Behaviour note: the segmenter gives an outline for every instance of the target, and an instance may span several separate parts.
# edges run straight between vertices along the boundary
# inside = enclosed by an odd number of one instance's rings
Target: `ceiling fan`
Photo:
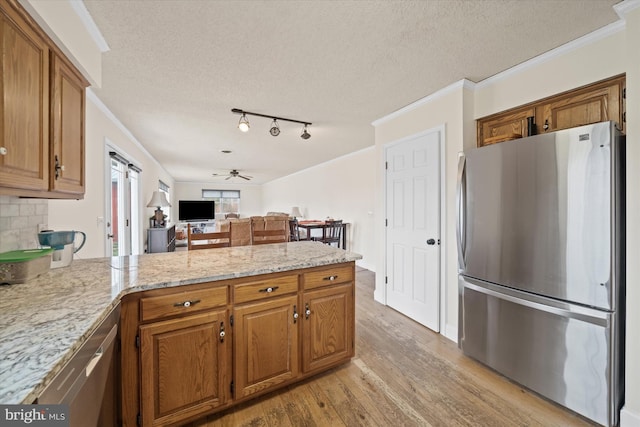
[[[250,180],[254,177],[246,175],[241,175],[239,171],[235,169],[232,169],[226,176],[225,180],[228,180],[232,178],[241,178],[246,180]],[[220,174],[214,173],[211,175],[216,176],[225,176],[224,174]]]

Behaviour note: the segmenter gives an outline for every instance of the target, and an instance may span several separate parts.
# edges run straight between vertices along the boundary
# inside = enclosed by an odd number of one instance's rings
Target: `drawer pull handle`
[[[338,275],[330,275],[332,276],[324,277],[323,280],[334,281],[338,278]]]
[[[274,287],[268,287],[264,289],[260,289],[259,292],[270,293],[271,293],[278,289],[280,287],[276,286]]]
[[[198,300],[189,301],[179,302],[174,304],[174,307],[183,307],[187,308],[200,302],[202,301],[198,299]]]

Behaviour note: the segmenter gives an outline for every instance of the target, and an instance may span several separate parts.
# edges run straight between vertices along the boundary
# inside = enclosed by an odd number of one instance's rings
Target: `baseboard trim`
[[[632,412],[625,407],[623,407],[620,413],[620,424],[619,422],[620,427],[640,427],[640,414]]]
[[[458,330],[457,326],[448,324],[446,325],[445,326],[444,333],[441,334],[445,336],[445,337],[456,343],[458,342]]]

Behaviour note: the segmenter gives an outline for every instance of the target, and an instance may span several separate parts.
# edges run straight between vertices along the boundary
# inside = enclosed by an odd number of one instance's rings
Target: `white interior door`
[[[436,131],[395,143],[388,147],[385,152],[387,168],[386,173],[386,303],[391,307],[433,330],[439,333],[440,285],[440,222],[441,132]]]

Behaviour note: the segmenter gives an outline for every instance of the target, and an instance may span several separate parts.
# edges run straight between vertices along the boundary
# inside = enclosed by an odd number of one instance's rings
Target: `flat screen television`
[[[215,217],[215,210],[214,201],[206,200],[179,200],[179,220],[183,222],[213,220]]]

